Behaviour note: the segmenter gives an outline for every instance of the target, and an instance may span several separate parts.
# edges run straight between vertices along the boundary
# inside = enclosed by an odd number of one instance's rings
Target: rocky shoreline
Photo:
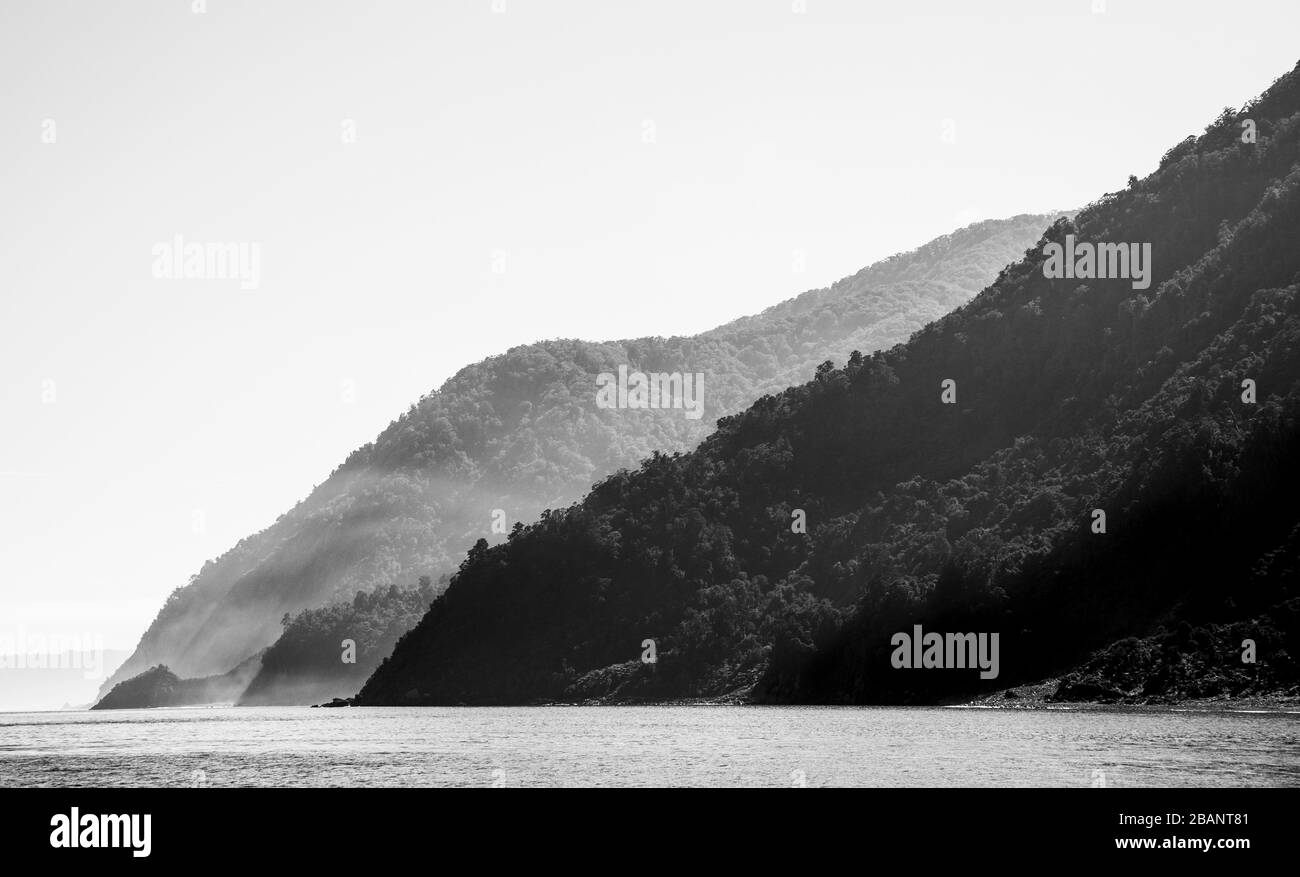
[[[1242,697],[1222,696],[1203,698],[1145,698],[1138,696],[1114,700],[1062,699],[1054,696],[1062,683],[1059,678],[1035,684],[1019,686],[980,696],[966,702],[948,705],[957,707],[1036,710],[1107,710],[1178,709],[1193,711],[1219,711],[1300,713],[1300,694],[1255,695]]]

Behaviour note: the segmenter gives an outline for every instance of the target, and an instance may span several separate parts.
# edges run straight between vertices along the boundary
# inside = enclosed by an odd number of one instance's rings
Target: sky
[[[600,339],[695,333],[764,308],[977,220],[1080,206],[1154,169],[1168,147],[1261,92],[1299,60],[1300,6],[1294,0],[1219,2],[1058,0],[859,2],[752,0],[370,2],[190,0],[3,0],[0,16],[0,635],[99,636],[105,648],[132,648],[169,593],[213,559],[289,510],[356,448],[463,366],[516,345],[557,337]],[[227,278],[159,278],[159,250],[180,235],[186,242],[242,244],[259,255],[257,284]]]

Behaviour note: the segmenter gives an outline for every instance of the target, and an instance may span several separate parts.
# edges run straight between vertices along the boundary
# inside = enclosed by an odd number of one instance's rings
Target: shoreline
[[[1056,700],[1051,698],[1058,688],[1062,679],[1055,678],[1032,684],[1015,686],[951,705],[955,707],[1020,710],[1115,710],[1132,711],[1155,710],[1175,710],[1195,712],[1255,712],[1280,714],[1300,713],[1300,696],[1284,694],[1245,696],[1225,696],[1209,698],[1145,698],[1137,695],[1113,700]]]

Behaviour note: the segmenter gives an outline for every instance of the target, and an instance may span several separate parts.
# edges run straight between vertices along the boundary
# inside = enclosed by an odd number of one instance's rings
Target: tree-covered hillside
[[[582,496],[595,481],[656,451],[686,451],[705,436],[719,416],[736,412],[763,394],[807,378],[824,358],[889,345],[969,299],[1036,240],[1051,218],[1030,215],[979,223],[872,266],[825,289],[811,291],[761,313],[694,337],[648,338],[606,343],[554,340],[524,346],[465,368],[395,421],[373,442],[357,450],[312,494],[262,532],[246,538],[172,594],[130,658],[102,689],[161,663],[184,677],[221,673],[277,640],[284,613],[295,613],[416,579],[450,573],[476,539],[503,540],[492,531],[494,509],[510,522],[532,520],[545,508],[566,504]],[[643,371],[704,373],[704,417],[692,421],[679,410],[610,410],[595,405],[596,375],[623,366]],[[323,659],[332,665],[335,647]]]
[[[1180,625],[1227,624],[1267,615],[1274,620],[1259,630],[1259,661],[1277,660],[1286,612],[1271,609],[1296,595],[1300,539],[1300,289],[1300,68],[1241,110],[1225,110],[1204,132],[1171,148],[1153,174],[1052,225],[1038,245],[979,296],[893,349],[820,366],[814,379],[727,417],[695,452],[648,457],[639,470],[607,477],[580,504],[548,513],[498,546],[478,542],[443,595],[363,688],[361,704],[506,703],[715,695],[740,689],[769,702],[907,702],[937,699],[1061,673],[1110,643]],[[900,670],[891,665],[892,637],[919,624],[927,631],[998,633],[1001,676],[982,684],[976,672]],[[1151,287],[1139,290],[1132,279],[1048,279],[1045,247],[1081,242],[1150,244],[1154,266]],[[1295,685],[1294,669],[1270,666],[1271,685]],[[1241,646],[1214,653],[1225,666],[1243,663]],[[1258,130],[1257,143],[1242,136],[1248,119]]]
[[[165,665],[158,665],[117,684],[97,703],[92,706],[92,710],[130,709],[185,706],[236,702],[257,672],[260,656],[254,655],[226,673],[198,678],[180,678]]]
[[[436,594],[432,580],[426,576],[414,587],[400,588],[396,585],[373,592],[358,592],[351,601],[342,601],[282,618],[283,633],[263,654],[258,673],[236,699],[240,706],[318,703],[352,695],[391,652],[397,640],[425,614]]]

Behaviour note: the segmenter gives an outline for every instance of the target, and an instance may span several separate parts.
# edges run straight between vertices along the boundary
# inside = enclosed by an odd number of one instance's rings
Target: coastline
[[[1180,710],[1202,712],[1262,712],[1283,714],[1294,713],[1300,714],[1300,696],[1289,694],[1246,696],[1219,696],[1208,698],[1176,698],[1133,695],[1115,699],[1095,699],[1077,700],[1057,699],[1053,697],[1061,685],[1062,678],[1053,678],[1038,683],[1015,686],[949,705],[964,708],[1039,710]]]

